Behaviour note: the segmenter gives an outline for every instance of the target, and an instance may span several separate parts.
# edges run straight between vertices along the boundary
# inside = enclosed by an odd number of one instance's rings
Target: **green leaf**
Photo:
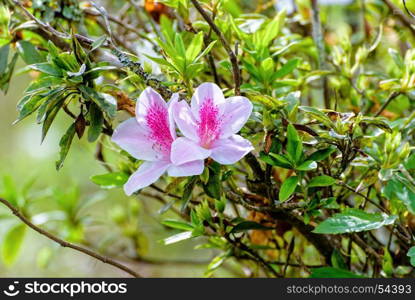
[[[93,102],[92,102],[89,107],[89,115],[90,125],[88,131],[88,142],[92,142],[96,141],[100,134],[101,134],[104,121],[104,117],[102,112],[99,108],[98,105]]]
[[[410,256],[410,261],[411,265],[415,267],[415,246],[413,247],[411,247],[408,252],[407,255],[409,258]]]
[[[0,75],[1,75],[6,71],[8,62],[9,52],[10,47],[8,43],[0,48]]]
[[[350,208],[341,213],[336,214],[332,217],[327,219],[321,223],[315,228],[313,232],[323,234],[340,234],[345,233],[366,231],[376,229],[386,225],[389,225],[394,223],[397,217],[395,216],[389,216],[383,213],[368,213],[364,211],[357,209]]]
[[[394,48],[389,48],[388,50],[389,54],[392,58],[396,65],[401,70],[403,70],[405,66],[404,63],[403,59],[397,50],[393,49]]]
[[[256,222],[250,221],[242,221],[244,222],[239,223],[235,226],[232,228],[231,233],[236,233],[251,230],[272,230],[276,228],[268,227],[264,226]]]
[[[95,175],[90,178],[92,182],[98,185],[102,188],[109,189],[121,187],[126,183],[128,179],[128,175],[122,172],[112,172],[114,173],[110,173],[99,175]]]
[[[291,123],[287,127],[287,153],[293,162],[297,163],[300,161],[303,154],[303,147],[302,142],[295,128]]]
[[[64,103],[66,98],[64,95],[62,98],[60,93],[59,96],[56,100],[58,101],[53,101],[53,105],[49,105],[44,118],[42,129],[42,138],[41,136],[42,143],[45,138],[55,118],[59,111],[62,107]]]
[[[9,266],[13,264],[17,259],[21,249],[23,242],[26,230],[26,225],[19,223],[19,224],[11,228],[6,234],[2,242],[2,257],[5,265]]]
[[[193,235],[192,231],[186,231],[169,237],[163,240],[164,245],[168,245],[172,244],[185,240],[189,239],[193,237]]]
[[[285,19],[285,10],[281,10],[275,17],[266,27],[263,34],[262,39],[258,42],[260,42],[261,46],[267,47],[270,43],[270,42],[276,38],[282,26]]]
[[[314,187],[322,187],[329,186],[333,185],[336,181],[334,178],[327,175],[321,175],[323,176],[319,176],[312,178],[308,185],[309,188]]]
[[[92,43],[91,48],[89,51],[89,53],[93,52],[95,50],[100,47],[106,42],[107,38],[107,37],[108,36],[104,35],[102,36],[97,39]]]
[[[214,270],[215,270],[221,266],[226,260],[229,256],[229,253],[223,253],[219,255],[215,257],[214,257],[207,267],[207,271],[205,275],[206,276],[210,276]]]
[[[295,58],[290,60],[279,69],[273,76],[273,78],[274,80],[285,76],[291,73],[298,65],[300,61],[299,59]]]
[[[324,113],[318,109],[313,107],[305,106],[300,106],[299,109],[309,114],[314,118],[319,121],[326,126],[330,128],[334,125],[333,124],[329,117]]]
[[[61,77],[62,76],[62,72],[59,69],[52,65],[48,63],[36,63],[38,64],[33,64],[29,66],[31,69],[53,76],[57,77]]]
[[[35,46],[31,43],[27,41],[22,40],[17,43],[17,49],[23,60],[24,60],[26,64],[30,65],[38,63],[43,63],[44,59],[39,53]]]
[[[216,163],[215,163],[210,166],[209,167],[209,176],[207,184],[203,184],[204,191],[205,191],[208,196],[213,198],[216,199],[220,199],[221,197],[222,186],[221,183],[221,175],[220,166]]]
[[[190,177],[184,187],[184,189],[182,197],[182,204],[181,211],[184,211],[186,208],[191,198],[193,190],[195,186],[198,181],[198,176],[194,176]]]
[[[164,220],[160,223],[163,224],[165,226],[176,229],[187,231],[192,231],[194,228],[195,227],[191,224],[175,220]]]
[[[292,169],[293,167],[293,165],[291,161],[284,155],[277,154],[273,153],[270,153],[268,157],[268,158],[264,155],[260,156],[261,159],[265,161],[266,159],[269,163],[269,164],[277,166],[288,169]]]
[[[315,161],[309,160],[307,160],[300,164],[300,166],[296,167],[296,170],[301,171],[309,171],[317,168],[317,163]]]
[[[201,51],[202,50],[203,42],[203,32],[200,32],[194,36],[191,42],[186,51],[186,58],[187,62],[193,62]]]
[[[25,95],[19,102],[17,106],[17,108],[19,112],[18,118],[13,122],[16,123],[20,121],[28,116],[38,109],[44,99],[44,98],[38,95]]]
[[[73,139],[76,132],[75,123],[73,123],[62,137],[59,144],[60,148],[60,157],[58,161],[56,163],[56,169],[59,170],[63,165],[65,159],[68,153]]]
[[[321,161],[325,159],[331,155],[335,150],[335,148],[334,147],[330,147],[325,149],[319,150],[311,154],[307,159],[315,161]]]
[[[109,117],[114,118],[116,114],[117,105],[114,101],[110,101],[105,97],[97,92],[93,89],[89,87],[81,85],[78,88],[81,92],[85,99],[92,101],[97,104],[99,108],[109,116]]]
[[[394,267],[393,266],[393,260],[391,255],[387,247],[384,247],[384,252],[382,264],[382,269],[388,277],[392,276]]]
[[[290,177],[284,181],[279,192],[279,201],[281,201],[282,202],[287,200],[294,192],[298,184],[299,180],[300,179],[296,176],[292,176]]]
[[[218,41],[214,41],[210,43],[202,52],[202,53],[199,54],[194,61],[195,62],[200,61],[198,60],[208,54],[216,43]]]
[[[332,267],[323,267],[319,268],[313,268],[311,274],[310,278],[364,278],[364,277],[348,271],[343,269],[340,269]]]

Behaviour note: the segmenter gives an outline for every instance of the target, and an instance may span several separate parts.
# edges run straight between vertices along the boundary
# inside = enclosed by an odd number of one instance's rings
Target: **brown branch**
[[[4,199],[0,197],[0,202],[9,208],[15,216],[19,218],[25,224],[40,234],[57,243],[64,247],[70,248],[77,251],[85,254],[98,260],[102,262],[113,266],[137,278],[141,278],[142,276],[133,270],[128,267],[117,262],[107,257],[101,255],[89,249],[70,243],[59,238],[39,227],[35,225],[30,221],[15,207],[11,203]]]
[[[400,9],[394,4],[389,0],[384,0],[385,3],[388,7],[394,16],[396,16],[400,19],[402,23],[410,29],[413,34],[415,34],[415,30],[413,26],[414,24],[415,26],[415,22]]]
[[[197,0],[191,0],[193,4],[198,11],[209,25],[211,29],[215,32],[229,56],[232,67],[234,82],[235,80],[235,85],[234,89],[235,91],[235,95],[240,95],[241,76],[239,67],[237,57],[234,52],[231,48],[225,37],[221,31],[216,25],[212,19],[208,14],[202,7]]]

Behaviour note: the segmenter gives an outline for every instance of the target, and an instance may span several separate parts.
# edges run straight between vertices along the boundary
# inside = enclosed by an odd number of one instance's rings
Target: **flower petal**
[[[171,165],[168,170],[168,175],[173,177],[177,177],[190,176],[199,175],[203,172],[204,168],[204,161],[202,160],[196,160],[198,161],[194,161],[183,164],[178,166],[174,165]]]
[[[212,148],[211,158],[220,163],[226,165],[235,163],[245,156],[248,153],[254,149],[249,140],[245,139],[238,135],[234,135],[227,139],[221,139],[217,141]]]
[[[226,99],[226,103],[224,105],[224,113],[222,119],[221,138],[228,138],[239,131],[244,126],[252,112],[253,106],[251,102],[248,98],[240,96],[234,96]]]
[[[225,99],[222,91],[216,84],[212,83],[203,83],[197,87],[191,100],[191,109],[194,116],[199,121],[199,115],[200,109],[203,105],[205,101],[211,100],[216,107],[222,107],[222,105],[225,101]],[[218,113],[220,114],[223,112],[221,111]]]
[[[135,192],[143,188],[148,186],[158,180],[163,173],[168,169],[171,164],[167,161],[158,161],[154,162],[144,162],[135,173],[132,174],[127,182],[124,186],[125,193],[129,196]]]
[[[134,158],[144,160],[153,161],[158,159],[159,154],[154,150],[152,141],[148,140],[148,132],[138,124],[136,118],[130,118],[119,125],[116,129],[112,136],[112,141],[119,145],[122,149],[126,151],[134,157]]]
[[[171,120],[170,120],[168,108],[167,104],[159,94],[151,88],[146,88],[141,94],[137,103],[136,110],[136,117],[138,124],[144,128],[149,132],[148,136],[148,140],[152,141],[154,149],[164,157],[170,156],[170,148],[175,136],[175,129]]]
[[[150,87],[147,87],[140,95],[138,100],[136,104],[136,117],[139,124],[143,126],[147,126],[147,119],[148,111],[153,107],[157,107],[164,108],[167,112],[167,104],[161,96],[160,94]]]
[[[173,111],[175,104],[176,106],[179,100],[179,95],[178,93],[174,93],[171,98],[167,104],[168,108],[168,119],[170,131],[170,133],[174,140],[177,137],[175,124],[174,119],[174,111]]]
[[[211,151],[201,147],[195,142],[185,137],[180,137],[172,143],[171,154],[171,162],[175,165],[181,165],[185,163],[197,160],[203,160],[211,155]]]
[[[173,113],[174,119],[179,129],[184,136],[194,141],[198,141],[199,139],[197,131],[198,126],[196,121],[193,116],[189,106],[186,101],[181,101],[174,104],[172,109]]]

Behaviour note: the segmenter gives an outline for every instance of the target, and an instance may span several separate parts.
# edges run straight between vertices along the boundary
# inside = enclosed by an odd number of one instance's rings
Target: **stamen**
[[[168,112],[166,108],[161,105],[157,104],[153,104],[148,110],[146,117],[147,126],[149,127],[150,131],[149,139],[153,141],[154,143],[155,150],[164,154],[169,154],[171,146],[173,139],[170,132],[168,118]]]
[[[213,98],[207,98],[204,102],[200,108],[199,114],[200,120],[198,129],[198,133],[200,140],[201,146],[208,148],[215,140],[219,138],[221,125],[221,122],[219,114],[219,110],[217,106],[213,102]]]

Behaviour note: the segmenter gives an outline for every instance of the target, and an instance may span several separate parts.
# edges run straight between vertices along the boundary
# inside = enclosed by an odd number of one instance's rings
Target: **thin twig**
[[[398,17],[404,25],[405,25],[410,29],[413,34],[415,34],[415,30],[413,26],[414,24],[415,26],[415,22],[394,4],[389,0],[384,0],[385,3],[391,11],[393,15]]]
[[[231,48],[225,37],[221,31],[216,25],[206,11],[205,11],[197,0],[191,0],[195,7],[206,21],[214,32],[215,32],[229,56],[232,67],[234,82],[235,80],[235,85],[234,89],[235,91],[235,95],[240,95],[241,76],[239,67],[237,57],[234,52]]]
[[[15,216],[19,218],[21,221],[40,234],[59,244],[63,247],[71,248],[72,249],[85,254],[98,260],[102,261],[102,262],[113,266],[137,278],[141,278],[142,276],[133,270],[128,267],[117,262],[107,257],[101,255],[93,251],[83,247],[70,243],[59,238],[39,227],[35,225],[28,219],[15,207],[11,203],[4,199],[0,197],[0,202],[9,208]]]
[[[385,102],[376,113],[375,116],[376,117],[377,117],[382,114],[382,113],[393,100],[400,95],[400,92],[392,92],[389,96],[387,100]]]

